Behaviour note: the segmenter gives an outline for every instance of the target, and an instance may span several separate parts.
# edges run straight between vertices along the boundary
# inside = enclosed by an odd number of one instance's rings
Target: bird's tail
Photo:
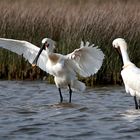
[[[86,87],[85,84],[80,81],[76,80],[75,80],[72,85],[72,88],[77,91],[77,90],[80,91],[84,91]]]

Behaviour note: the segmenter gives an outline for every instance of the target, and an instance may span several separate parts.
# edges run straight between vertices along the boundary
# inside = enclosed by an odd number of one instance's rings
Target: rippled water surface
[[[72,104],[67,103],[69,96],[67,89],[63,89],[62,91],[65,101],[63,104],[58,103],[59,101],[59,95],[57,89],[54,85],[50,85],[45,82],[19,81],[0,81],[0,140],[112,140],[116,139],[121,140],[129,140],[140,139],[140,111],[134,109],[134,105],[133,98],[126,94],[125,95],[124,87],[116,86],[105,86],[92,88],[88,88],[84,93],[73,93],[72,100]]]

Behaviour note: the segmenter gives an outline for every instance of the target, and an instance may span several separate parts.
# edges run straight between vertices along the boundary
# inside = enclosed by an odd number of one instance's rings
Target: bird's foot
[[[135,109],[139,109],[139,104],[138,104],[136,96],[134,96],[135,108]]]
[[[63,97],[60,98],[60,103],[63,103]]]
[[[140,107],[140,106],[135,106],[135,109],[139,109]]]

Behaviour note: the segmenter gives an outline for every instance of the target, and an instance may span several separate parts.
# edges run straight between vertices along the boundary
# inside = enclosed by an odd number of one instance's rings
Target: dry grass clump
[[[117,0],[107,0],[103,1],[99,0],[73,0],[69,1],[63,0],[29,0],[31,1],[23,0],[0,0],[0,37],[11,38],[25,40],[29,41],[40,47],[41,38],[47,37],[51,38],[57,41],[57,51],[64,54],[68,53],[79,46],[81,40],[87,41],[87,40],[98,45],[102,49],[106,56],[102,67],[98,74],[93,77],[86,79],[87,84],[92,85],[96,83],[113,83],[120,82],[120,76],[119,72],[121,67],[119,59],[112,48],[112,42],[114,38],[121,37],[125,38],[128,43],[130,47],[129,49],[130,55],[132,59],[136,64],[140,66],[140,59],[139,55],[140,51],[140,47],[138,47],[140,44],[140,4],[139,0]],[[38,69],[34,69],[26,62],[21,57],[14,54],[10,52],[4,50],[0,50],[0,78],[13,79],[38,79],[43,77],[45,73]]]

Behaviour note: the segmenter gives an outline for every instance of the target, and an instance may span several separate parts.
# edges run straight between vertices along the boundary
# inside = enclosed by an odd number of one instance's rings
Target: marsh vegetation
[[[129,54],[133,62],[138,66],[140,66],[140,55],[139,57],[140,49],[140,0],[117,0],[119,1],[111,0],[107,0],[103,1],[99,0],[73,0],[69,1],[61,0],[29,0],[31,1],[25,0],[0,0],[0,37],[18,39],[22,40],[26,40],[40,47],[42,38],[47,37],[51,38],[57,42],[57,52],[65,54],[70,52],[74,49],[80,46],[80,40],[88,41],[94,43],[100,47],[105,54],[105,57],[103,65],[99,72],[95,75],[83,80],[90,86],[95,84],[108,83],[116,84],[117,83],[121,83],[120,72],[121,68],[121,64],[119,58],[115,52],[112,48],[112,42],[114,38],[120,37],[125,38],[128,43],[129,47]],[[21,57],[6,50],[0,49],[0,79],[15,79],[19,80],[32,79],[41,79],[47,74],[38,68],[32,68],[30,64]],[[47,79],[48,81],[52,82],[52,78],[50,75]]]

